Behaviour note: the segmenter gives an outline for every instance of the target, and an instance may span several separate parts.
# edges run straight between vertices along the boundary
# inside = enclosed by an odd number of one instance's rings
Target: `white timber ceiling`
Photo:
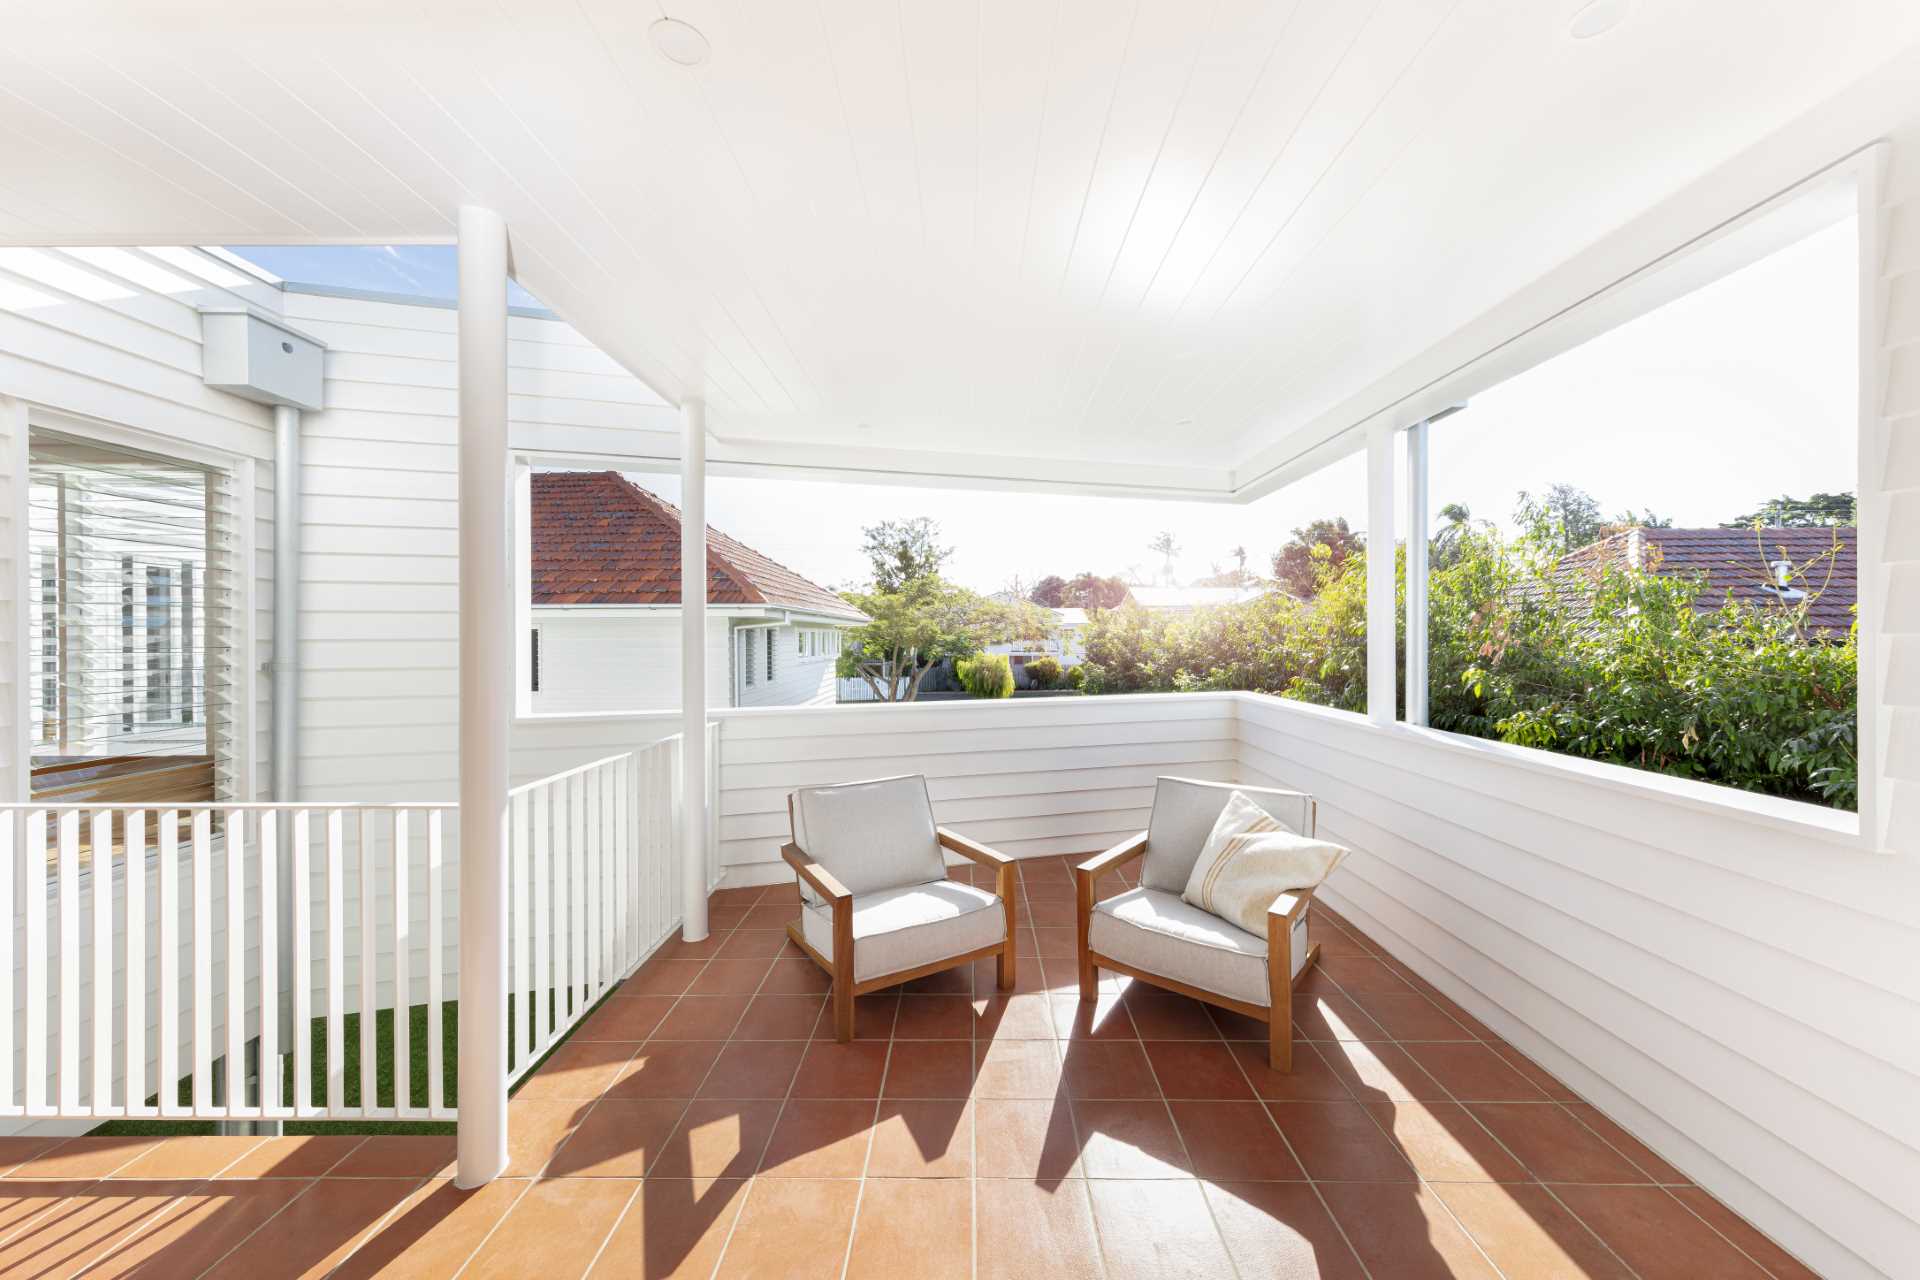
[[[940,456],[957,475],[1130,476],[1139,488],[1231,492],[1236,470],[1608,233],[1920,42],[1920,4],[1896,0],[1634,0],[1614,31],[1576,41],[1561,0],[551,0],[268,3],[81,0],[0,14],[0,244],[408,242],[451,238],[463,202],[495,207],[508,219],[519,280],[671,402],[698,395],[728,456],[780,465]],[[647,29],[665,14],[695,25],[712,45],[707,64],[685,69],[653,51]]]

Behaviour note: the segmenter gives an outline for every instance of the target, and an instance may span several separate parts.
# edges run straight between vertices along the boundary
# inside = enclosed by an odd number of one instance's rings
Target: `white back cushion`
[[[929,794],[922,774],[803,789],[792,794],[793,840],[808,857],[824,865],[853,895],[926,883],[945,878],[945,862],[937,841]]]
[[[1297,792],[1163,776],[1157,780],[1141,883],[1147,887],[1176,895],[1184,892],[1198,857],[1230,797],[1237,790],[1295,833],[1312,837],[1312,798]]]

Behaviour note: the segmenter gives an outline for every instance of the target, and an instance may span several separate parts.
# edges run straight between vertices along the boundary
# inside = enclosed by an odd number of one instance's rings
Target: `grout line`
[[[1207,1180],[1200,1177],[1189,1147],[1171,1108],[1171,1098],[1167,1095],[1165,1086],[1161,1081],[1151,1059],[1151,1055],[1146,1052],[1146,1040],[1134,1040],[1147,1064],[1150,1076],[1153,1080],[1169,1122],[1182,1148],[1182,1153],[1210,1222],[1213,1226],[1218,1240],[1229,1261],[1229,1266],[1236,1277],[1242,1274],[1238,1262],[1234,1258],[1225,1233],[1221,1226],[1211,1200],[1206,1194]],[[1239,1059],[1222,1036],[1220,1042],[1223,1050],[1245,1079],[1244,1069],[1240,1067]],[[1252,1090],[1251,1081],[1248,1080],[1249,1089],[1253,1096],[1255,1105],[1261,1107],[1265,1113],[1265,1107],[1256,1090]],[[1272,1120],[1271,1114],[1267,1113],[1271,1124]]]

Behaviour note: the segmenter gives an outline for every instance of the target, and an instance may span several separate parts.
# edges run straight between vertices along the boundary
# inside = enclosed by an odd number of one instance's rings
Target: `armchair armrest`
[[[936,828],[937,841],[941,846],[977,863],[994,867],[1011,866],[1015,860],[946,828]]]
[[[781,845],[781,855],[801,879],[810,886],[838,910],[842,901],[850,903],[852,894],[824,866],[809,859],[797,845],[789,842]]]
[[[1144,854],[1147,846],[1148,832],[1142,831],[1106,851],[1075,866],[1076,878],[1089,884],[1103,874],[1115,869]]]
[[[1270,946],[1276,930],[1289,930],[1308,909],[1315,889],[1308,889],[1281,893],[1268,908],[1269,940]]]

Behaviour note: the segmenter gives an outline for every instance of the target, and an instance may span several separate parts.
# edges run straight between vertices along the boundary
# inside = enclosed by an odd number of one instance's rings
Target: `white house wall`
[[[540,634],[540,689],[531,695],[534,713],[677,711],[681,702],[681,620],[677,612],[622,616],[535,609],[532,619]],[[710,617],[707,624],[707,704],[725,707],[729,702],[728,621],[722,617]]]
[[[789,625],[757,630],[755,643],[756,667],[754,684],[738,683],[737,705],[742,707],[831,706],[838,700],[834,657],[830,655],[804,655],[798,652],[797,635],[808,629]],[[770,636],[773,647],[773,676],[767,677],[764,645]],[[736,637],[734,657],[737,665],[739,641]]]

